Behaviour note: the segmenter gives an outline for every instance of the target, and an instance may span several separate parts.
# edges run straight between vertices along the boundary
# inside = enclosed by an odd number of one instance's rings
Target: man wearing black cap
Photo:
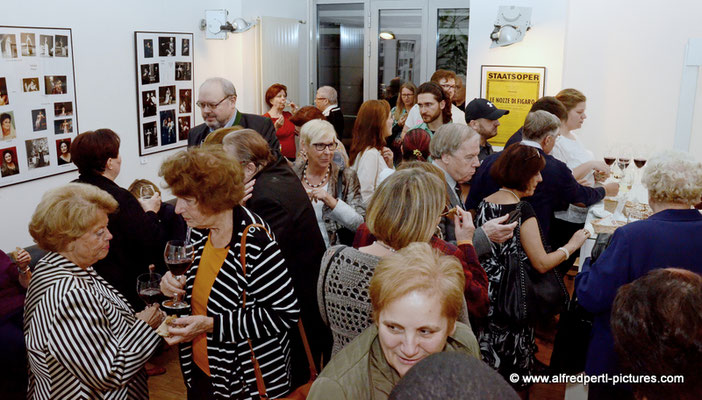
[[[496,108],[494,104],[485,99],[479,98],[475,98],[466,106],[465,113],[465,117],[466,123],[480,135],[480,152],[478,157],[481,162],[488,156],[494,153],[492,146],[488,142],[489,139],[497,135],[497,130],[500,124],[498,120],[504,115],[509,114],[509,110],[504,110]]]

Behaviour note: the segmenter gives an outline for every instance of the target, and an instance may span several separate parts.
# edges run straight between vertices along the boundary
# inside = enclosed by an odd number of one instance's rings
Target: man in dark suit
[[[601,200],[607,195],[612,196],[617,194],[619,187],[617,183],[607,184],[603,187],[590,188],[579,184],[566,164],[549,155],[555,144],[561,122],[556,116],[543,110],[539,110],[528,114],[523,127],[523,139],[521,144],[537,148],[540,155],[544,157],[547,166],[541,171],[543,180],[536,188],[534,195],[524,199],[530,203],[534,209],[544,238],[548,238],[549,228],[555,211],[564,210],[571,204],[581,204],[585,206],[589,206]],[[489,174],[490,168],[502,152],[498,152],[487,157],[476,172],[471,187],[466,203],[466,210],[476,210],[480,202],[485,198],[498,190],[499,186]]]
[[[332,124],[337,134],[337,138],[341,141],[344,131],[344,122],[343,113],[338,104],[338,97],[337,92],[332,86],[322,86],[317,91],[315,99],[315,105],[323,114],[326,120]]]
[[[255,130],[267,141],[272,152],[276,158],[281,158],[280,146],[275,129],[271,120],[258,115],[241,113],[236,108],[237,93],[234,85],[225,78],[216,77],[207,79],[200,87],[196,104],[200,109],[205,123],[196,126],[190,130],[188,137],[188,147],[200,145],[209,133],[217,129],[236,125]]]
[[[430,143],[430,150],[434,165],[438,167],[444,174],[451,208],[462,206],[459,193],[459,184],[464,183],[471,179],[476,169],[480,164],[478,158],[480,136],[471,128],[465,125],[453,124],[444,124],[436,132]],[[491,246],[490,242],[501,243],[513,236],[512,235],[517,223],[501,224],[507,220],[507,215],[486,222],[483,226],[476,229],[473,238],[473,245],[479,257],[490,251]],[[439,227],[446,241],[456,244],[454,221],[447,216],[442,216]]]

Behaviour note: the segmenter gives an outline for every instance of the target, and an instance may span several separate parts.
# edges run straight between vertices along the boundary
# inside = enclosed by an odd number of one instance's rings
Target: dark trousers
[[[23,332],[23,310],[19,309],[11,314],[3,317],[2,321],[0,321],[0,353],[2,356],[2,362],[5,366],[6,371],[0,374],[0,397],[8,400],[21,399],[25,399],[28,381],[27,372],[27,366],[26,349]]]
[[[187,389],[187,400],[209,400],[214,398],[211,378],[207,376],[193,361],[192,365],[191,384]]]
[[[584,227],[584,223],[573,223],[556,218],[552,218],[549,234],[549,239],[551,246],[551,251],[554,251],[558,248],[563,246],[568,243],[574,233]],[[566,260],[559,264],[556,269],[562,277],[572,268],[576,259],[579,255],[579,251],[576,251]],[[582,263],[585,260],[581,260]]]

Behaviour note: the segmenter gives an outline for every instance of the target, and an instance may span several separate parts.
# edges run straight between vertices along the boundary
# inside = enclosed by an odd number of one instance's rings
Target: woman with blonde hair
[[[363,201],[367,203],[378,185],[393,171],[393,153],[389,148],[385,147],[386,139],[391,134],[392,118],[389,105],[385,100],[367,100],[360,106],[354,126],[352,143],[349,154],[349,161],[351,168],[357,173],[360,184]]]
[[[350,168],[340,168],[336,163],[332,162],[334,152],[337,147],[336,134],[332,124],[323,120],[315,119],[303,124],[301,131],[301,146],[306,154],[306,160],[298,162],[292,167],[301,181],[313,205],[320,231],[327,247],[337,244],[340,240],[339,233],[344,228],[351,232],[348,238],[342,238],[345,242],[352,239],[353,233],[362,222],[365,214],[365,208],[361,195],[359,181],[355,171]]]
[[[40,247],[48,252],[39,262],[34,271],[25,302],[24,327],[30,368],[29,377],[28,398],[133,398],[148,399],[148,389],[144,365],[162,342],[155,330],[165,317],[155,304],[136,314],[127,301],[116,289],[94,271],[93,264],[107,256],[112,236],[108,228],[108,216],[117,210],[118,202],[107,192],[89,184],[71,183],[46,192],[36,209],[29,225],[29,232]]]
[[[320,313],[325,321],[331,328],[334,339],[333,355],[372,323],[370,301],[366,293],[370,277],[381,258],[391,254],[413,242],[428,242],[434,233],[445,204],[445,186],[437,176],[419,169],[407,169],[395,173],[382,183],[372,198],[368,208],[366,217],[368,228],[376,239],[372,244],[356,249],[344,246],[336,246],[329,249],[323,259],[317,288]],[[474,231],[471,219],[466,212],[458,210],[457,237],[469,243]]]
[[[395,253],[388,254],[380,260],[364,293],[368,296],[372,309],[372,320],[368,327],[331,360],[311,388],[308,399],[387,399],[392,389],[410,368],[431,354],[445,351],[462,353],[480,359],[479,350],[476,339],[470,327],[458,321],[463,304],[463,290],[465,278],[458,261],[453,257],[442,255],[425,243],[412,243]]]

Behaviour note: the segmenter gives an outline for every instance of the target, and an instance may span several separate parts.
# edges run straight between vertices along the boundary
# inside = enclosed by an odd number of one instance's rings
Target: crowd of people
[[[308,382],[310,368],[322,372],[307,389],[310,399],[529,398],[529,383],[520,377],[545,373],[536,356],[535,328],[554,319],[567,299],[522,319],[505,310],[505,286],[515,264],[535,276],[554,277],[565,292],[563,280],[591,232],[583,228],[588,207],[618,193],[618,183],[597,183],[593,176],[610,172],[575,135],[585,119],[585,95],[571,88],[535,102],[521,127],[500,152],[490,144],[505,113],[486,99],[475,99],[458,108],[457,87],[464,85],[452,71],[438,70],[422,85],[396,82],[396,99],[364,101],[357,113],[348,150],[344,144],[344,119],[334,87],[319,87],[314,106],[298,107],[287,99],[287,86],[275,83],[264,94],[269,110],[264,116],[239,112],[235,86],[224,78],[210,78],[200,86],[197,103],[205,123],[191,128],[187,148],[165,158],[158,173],[175,200],[163,203],[159,184],[137,179],[127,190],[114,183],[122,164],[119,135],[110,129],[81,132],[65,150],[80,172],[79,179],[45,192],[29,223],[30,234],[46,254],[30,268],[30,255],[19,247],[10,257],[0,252],[1,349],[18,367],[0,380],[26,391],[27,398],[148,398],[147,362],[165,346],[177,346],[188,399],[280,398]],[[696,257],[702,245],[702,214],[694,207],[702,202],[702,164],[687,154],[668,150],[649,158],[642,177],[654,215],[619,228],[597,260],[584,259],[574,284],[579,304],[595,317],[584,370],[589,375],[624,373],[685,376],[684,383],[618,385],[603,383],[589,385],[589,398],[701,398],[702,357],[702,262]],[[162,296],[181,296],[191,307],[181,313],[142,301],[135,289],[138,274],[159,272]],[[183,275],[167,270],[162,254],[168,240],[184,241],[193,263]]]

